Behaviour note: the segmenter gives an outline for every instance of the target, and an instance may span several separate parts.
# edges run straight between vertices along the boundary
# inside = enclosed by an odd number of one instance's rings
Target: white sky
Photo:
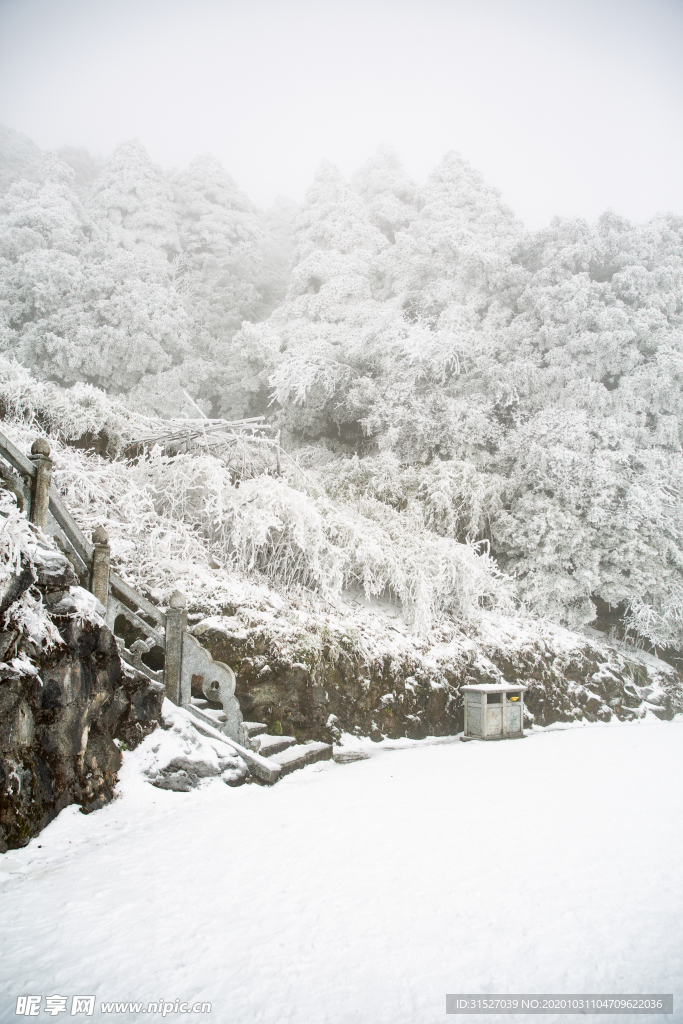
[[[256,203],[267,206],[279,192],[301,199],[318,163],[327,157],[349,174],[384,142],[396,146],[409,172],[422,181],[446,151],[455,148],[480,169],[529,227],[541,227],[555,213],[593,218],[608,207],[639,221],[663,209],[683,213],[683,0],[277,0],[0,0],[0,121],[27,134],[43,149],[74,144],[103,156],[118,142],[137,135],[163,167],[182,166],[200,152],[212,151]]]

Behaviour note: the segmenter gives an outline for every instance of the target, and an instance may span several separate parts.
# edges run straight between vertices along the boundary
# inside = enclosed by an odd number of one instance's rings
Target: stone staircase
[[[116,637],[122,660],[164,687],[167,697],[190,714],[197,731],[226,742],[244,759],[254,780],[271,785],[283,776],[317,761],[332,759],[333,745],[318,742],[298,743],[291,737],[268,735],[266,724],[244,722],[235,693],[236,679],[231,667],[212,658],[188,629],[184,595],[176,590],[166,611],[153,604],[110,569],[110,552],[107,534],[101,526],[94,531],[91,543],[82,533],[51,483],[50,445],[41,437],[34,442],[30,458],[18,449],[0,433],[0,477],[22,500],[30,521],[43,530],[68,557],[82,584],[101,601],[108,625]]]
[[[251,757],[245,757],[252,773],[259,781],[270,783],[298,769],[319,761],[332,759],[333,753],[333,745],[320,742],[297,743],[296,738],[285,736],[268,734],[266,724],[242,721],[242,726],[246,749],[251,752]],[[227,717],[217,704],[206,699],[193,696],[187,709],[198,719],[212,724],[219,732]],[[266,761],[274,777],[264,777],[262,761]],[[255,754],[259,761],[254,760]]]

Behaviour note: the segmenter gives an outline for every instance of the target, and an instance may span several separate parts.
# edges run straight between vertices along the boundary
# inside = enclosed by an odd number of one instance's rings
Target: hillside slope
[[[340,740],[344,733],[393,737],[455,734],[462,726],[460,684],[475,681],[520,681],[528,685],[528,722],[630,719],[649,713],[668,718],[682,708],[680,675],[674,668],[643,652],[529,617],[515,601],[513,581],[502,577],[484,551],[422,531],[412,518],[401,524],[399,511],[384,519],[373,506],[332,502],[312,476],[292,471],[290,480],[267,474],[236,481],[218,457],[208,454],[164,455],[159,447],[127,461],[123,454],[138,430],[151,426],[99,392],[79,386],[66,393],[54,385],[39,385],[16,367],[6,366],[0,387],[5,413],[2,429],[25,451],[36,436],[50,429],[55,483],[85,533],[102,524],[109,531],[115,570],[162,607],[177,587],[187,593],[189,620],[202,643],[237,672],[239,701],[246,718],[266,722],[271,730],[305,739]],[[67,443],[87,433],[92,438],[108,434],[109,456]]]

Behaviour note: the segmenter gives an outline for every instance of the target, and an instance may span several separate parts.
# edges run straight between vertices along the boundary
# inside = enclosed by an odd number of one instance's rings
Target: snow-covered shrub
[[[335,537],[345,553],[345,584],[360,584],[367,596],[377,596],[388,590],[400,600],[404,615],[418,632],[427,631],[446,614],[465,621],[482,607],[511,611],[514,601],[513,583],[500,572],[485,546],[459,543],[448,537],[438,537],[424,527],[419,516],[408,512],[400,513],[375,500],[368,498],[359,502],[358,507],[337,507],[331,515]]]
[[[11,420],[22,420],[28,425],[36,423],[49,434],[65,440],[78,439],[86,434],[97,435],[101,430],[107,435],[111,448],[115,450],[136,435],[146,432],[153,420],[134,412],[118,399],[91,385],[79,382],[66,389],[48,381],[38,381],[21,364],[0,355],[0,406]]]
[[[391,592],[417,631],[427,630],[445,614],[466,619],[482,606],[510,606],[511,588],[486,552],[426,530],[416,514],[397,511],[371,497],[333,503],[319,485],[304,493],[283,479],[264,476],[233,485],[227,469],[211,455],[182,454],[169,458],[157,448],[133,463],[106,460],[69,447],[52,438],[53,480],[86,535],[102,524],[109,533],[115,567],[135,583],[168,593],[181,583],[192,600],[201,604],[208,594],[216,594],[228,571],[265,578],[280,586],[302,588],[336,601],[344,587],[360,586],[369,597]],[[36,431],[21,421],[6,421],[5,428],[19,448],[28,449]]]
[[[4,604],[12,598],[12,582],[24,572],[35,579],[34,560],[44,544],[29,524],[23,512],[19,511],[14,494],[0,487],[0,595]],[[61,642],[57,631],[47,614],[39,593],[23,585],[16,599],[6,607],[0,626],[4,629],[13,628],[20,631],[39,647],[49,648]]]
[[[18,575],[22,569],[22,560],[30,565],[36,546],[36,538],[25,516],[18,509],[15,495],[4,488],[0,488],[0,570],[5,581],[13,575]]]
[[[461,460],[435,460],[427,465],[403,465],[392,451],[383,451],[379,455],[330,460],[318,474],[328,494],[336,500],[353,503],[363,498],[372,498],[398,510],[410,507],[421,517],[422,526],[442,537],[449,537],[462,542],[490,537],[490,522],[502,507],[505,481],[495,474],[484,474],[471,463]]]

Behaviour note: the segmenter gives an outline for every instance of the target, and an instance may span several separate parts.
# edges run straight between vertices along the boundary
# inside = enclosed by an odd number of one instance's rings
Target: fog
[[[349,174],[383,142],[396,146],[408,170],[421,181],[447,150],[456,149],[484,173],[529,227],[540,227],[555,214],[594,217],[608,206],[637,221],[663,210],[683,210],[681,103],[683,95],[683,4],[669,0],[574,2],[397,0],[291,2],[186,0],[4,0],[0,5],[0,121],[30,136],[40,147],[83,146],[103,156],[118,142],[137,135],[164,168],[181,167],[199,152],[214,152],[257,204],[266,205],[280,192],[300,200],[318,163],[327,157]]]

